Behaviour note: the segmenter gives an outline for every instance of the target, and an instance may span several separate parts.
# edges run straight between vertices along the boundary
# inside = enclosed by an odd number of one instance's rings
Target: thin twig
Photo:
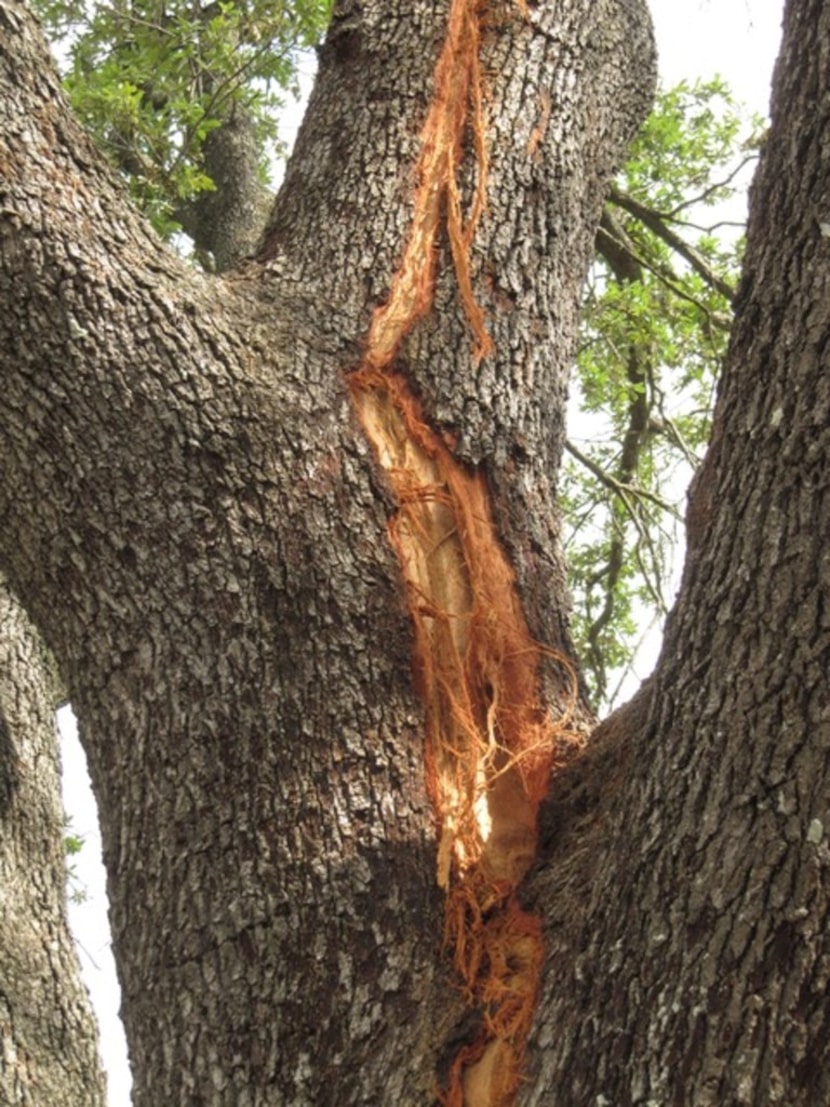
[[[679,521],[683,519],[675,507],[650,490],[641,488],[621,481],[612,476],[588,456],[580,451],[570,440],[566,440],[564,445],[567,452],[586,468],[607,488],[620,498],[624,504],[629,505],[629,496],[634,496],[642,500],[647,500]],[[630,514],[635,515],[636,511],[632,508]]]
[[[733,286],[718,276],[700,252],[669,227],[667,223],[667,217],[642,203],[612,184],[609,194],[610,201],[627,211],[667,244],[670,248],[683,257],[707,284],[726,298],[730,304],[734,301],[735,291]]]

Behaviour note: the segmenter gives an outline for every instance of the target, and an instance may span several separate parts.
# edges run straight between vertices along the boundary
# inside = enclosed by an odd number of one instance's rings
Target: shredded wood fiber
[[[494,350],[472,287],[470,247],[485,206],[487,170],[480,45],[484,6],[481,0],[451,0],[447,33],[435,70],[433,96],[422,131],[411,229],[386,303],[374,313],[361,366],[348,377],[355,407],[394,492],[399,508],[389,524],[389,536],[400,562],[415,632],[415,671],[426,714],[426,776],[439,830],[437,881],[446,892],[445,939],[468,1003],[483,1013],[479,1038],[461,1048],[452,1062],[448,1084],[438,1092],[446,1107],[509,1107],[519,1086],[543,957],[540,919],[522,910],[515,892],[536,854],[536,814],[559,753],[570,739],[566,717],[555,722],[542,703],[539,669],[543,655],[554,653],[532,639],[519,601],[514,574],[496,535],[485,477],[456,460],[447,444],[428,424],[407,380],[393,365],[403,338],[432,308],[439,229],[445,225],[462,303],[472,332],[475,362]],[[457,176],[467,136],[476,158],[476,185],[465,221]],[[568,672],[568,660],[555,655]]]

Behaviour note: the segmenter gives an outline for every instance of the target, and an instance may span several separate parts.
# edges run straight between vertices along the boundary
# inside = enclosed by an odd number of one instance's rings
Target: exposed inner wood
[[[555,723],[541,707],[538,668],[543,650],[530,637],[518,599],[512,572],[494,531],[486,485],[481,475],[465,470],[424,421],[403,377],[365,368],[351,377],[352,394],[362,423],[394,490],[400,509],[390,522],[390,537],[399,558],[415,630],[417,680],[427,719],[427,780],[439,827],[437,881],[447,894],[445,937],[470,1004],[485,1011],[482,1036],[460,1055],[444,1102],[469,1107],[510,1103],[520,1076],[525,1040],[535,1004],[541,949],[540,922],[522,910],[514,894],[536,853],[536,814],[561,742],[568,740],[564,722]]]
[[[426,775],[438,826],[437,881],[446,894],[445,940],[469,1004],[482,1012],[480,1033],[458,1051],[440,1096],[447,1107],[503,1107],[513,1102],[520,1081],[526,1040],[535,1005],[542,954],[540,921],[522,909],[515,894],[536,853],[536,818],[557,755],[569,739],[566,718],[554,721],[542,703],[539,668],[545,649],[531,638],[518,596],[514,574],[498,539],[485,478],[456,460],[446,442],[429,426],[405,376],[394,365],[403,336],[432,308],[438,229],[446,227],[461,298],[471,328],[476,359],[489,355],[493,347],[472,290],[468,250],[484,205],[487,167],[479,55],[481,4],[476,0],[452,0],[446,38],[436,66],[434,93],[423,128],[411,230],[387,300],[372,319],[362,364],[348,378],[355,407],[399,506],[389,525],[390,539],[399,558],[415,632],[415,669],[426,716]],[[456,176],[467,129],[477,165],[477,183],[465,224]]]

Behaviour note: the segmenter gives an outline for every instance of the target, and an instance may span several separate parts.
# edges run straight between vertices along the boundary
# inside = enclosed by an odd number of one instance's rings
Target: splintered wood
[[[473,293],[469,248],[485,206],[487,169],[480,48],[483,5],[477,0],[452,0],[446,37],[436,65],[433,95],[422,131],[411,229],[386,302],[374,313],[361,364],[348,378],[357,412],[399,506],[389,525],[390,538],[400,563],[415,633],[415,673],[426,716],[426,776],[438,826],[437,881],[446,893],[445,940],[469,1005],[483,1011],[480,1033],[458,1050],[439,1098],[449,1107],[509,1107],[518,1089],[542,963],[541,923],[519,905],[516,892],[536,853],[537,811],[559,751],[568,740],[567,718],[554,722],[543,706],[539,672],[545,649],[531,638],[518,596],[514,574],[497,537],[485,478],[454,458],[449,445],[430,427],[406,377],[394,365],[404,336],[432,309],[440,228],[446,228],[462,304],[472,332],[474,361],[493,352],[483,312]],[[466,139],[476,158],[476,184],[465,220],[457,176]]]

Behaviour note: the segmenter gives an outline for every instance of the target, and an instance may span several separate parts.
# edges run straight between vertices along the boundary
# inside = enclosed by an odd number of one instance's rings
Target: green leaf
[[[181,230],[173,215],[179,205],[214,187],[202,164],[205,139],[220,124],[235,103],[242,104],[253,114],[261,179],[268,180],[271,162],[284,153],[276,124],[287,95],[296,95],[298,68],[304,53],[318,43],[330,17],[331,0],[303,0],[290,4],[265,0],[225,0],[202,4],[171,0],[120,0],[90,5],[74,0],[33,0],[34,7],[63,59],[64,79],[75,113],[129,184],[131,193],[163,237],[170,239]]]
[[[671,600],[675,553],[681,540],[685,488],[708,440],[715,385],[727,343],[732,305],[722,289],[737,283],[743,246],[741,209],[732,226],[713,225],[712,205],[735,200],[743,193],[737,169],[755,156],[761,121],[744,116],[721,79],[694,84],[684,83],[661,93],[617,181],[619,203],[610,203],[598,241],[599,250],[586,287],[572,395],[571,434],[575,455],[565,459],[561,496],[574,606],[572,630],[598,707],[608,707],[620,679],[630,665],[643,628],[663,616]],[[603,233],[617,245],[603,251]]]

